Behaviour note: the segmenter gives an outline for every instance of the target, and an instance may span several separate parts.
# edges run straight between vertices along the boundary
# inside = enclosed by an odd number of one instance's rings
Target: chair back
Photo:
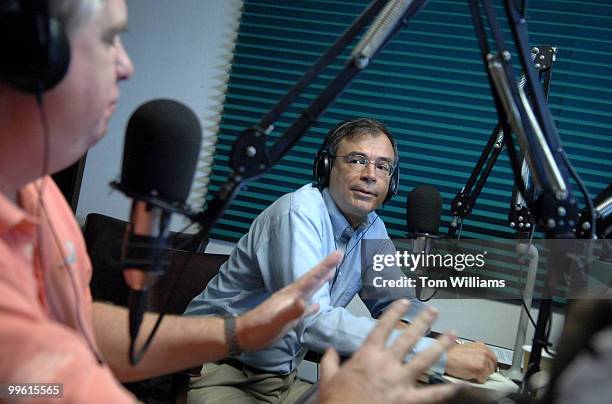
[[[111,302],[118,305],[127,306],[129,290],[123,278],[121,257],[122,253],[122,242],[128,222],[97,213],[92,213],[87,216],[83,232],[93,269],[91,285],[91,290],[94,300],[101,300]],[[219,254],[192,253],[170,247],[168,251],[170,263],[168,272],[161,276],[151,289],[150,298],[150,310],[159,311],[165,302],[174,279],[178,279],[167,308],[167,314],[182,314],[191,300],[204,289],[209,281],[216,275],[221,264],[227,260],[228,256]],[[173,233],[171,238],[176,246],[185,245],[191,235]],[[189,261],[185,267],[185,262],[189,257]],[[193,248],[192,242],[189,248]]]

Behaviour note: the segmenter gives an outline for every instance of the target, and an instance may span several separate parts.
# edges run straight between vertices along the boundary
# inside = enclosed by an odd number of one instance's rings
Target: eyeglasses
[[[343,158],[346,164],[354,171],[361,171],[367,167],[370,164],[374,165],[375,169],[375,173],[378,177],[385,178],[389,178],[393,174],[394,170],[394,165],[387,161],[383,159],[379,159],[374,162],[371,161],[364,155],[356,153],[350,153],[350,154],[341,156],[341,155],[331,156],[334,158]]]

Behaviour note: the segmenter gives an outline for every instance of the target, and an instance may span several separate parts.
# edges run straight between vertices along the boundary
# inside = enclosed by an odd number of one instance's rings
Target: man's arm
[[[320,212],[312,212],[294,206],[290,211],[278,216],[270,226],[266,243],[257,248],[260,269],[267,289],[273,291],[293,281],[307,270],[308,265],[319,260],[329,249],[334,247],[334,242],[325,239],[324,221],[319,217]],[[369,333],[376,326],[376,320],[369,318],[355,315],[342,307],[333,307],[331,300],[331,283],[326,283],[312,296],[312,301],[320,305],[320,310],[316,314],[301,321],[295,330],[300,343],[306,348],[322,352],[330,345],[343,355],[350,355],[360,347]],[[433,342],[423,337],[416,345],[417,352],[425,349]],[[391,341],[401,334],[395,330],[391,336]],[[443,364],[437,366],[436,371],[443,372]],[[357,289],[343,292],[356,294]]]
[[[395,303],[385,312],[375,328],[370,334],[361,348],[340,368],[338,354],[332,348],[328,349],[321,362],[322,376],[320,381],[319,400],[322,404],[343,403],[385,403],[389,402],[420,403],[444,402],[453,396],[462,386],[458,384],[447,384],[439,386],[418,387],[417,380],[429,367],[435,363],[444,350],[453,344],[454,334],[444,334],[440,340],[425,351],[416,355],[414,360],[407,364],[403,363],[402,358],[412,349],[419,338],[430,326],[436,316],[436,312],[431,309],[424,310],[393,344],[388,345],[387,341],[393,326],[408,307],[408,302],[403,300]]]
[[[128,345],[129,341],[127,313],[126,309],[101,303],[94,303],[94,326],[98,343],[110,366],[120,380],[124,382],[144,379],[188,368],[225,357],[228,353],[223,322],[223,318],[207,317],[188,317],[169,315],[164,318],[153,342],[140,363],[136,366],[130,366],[128,359]],[[254,351],[262,348],[284,334],[295,325],[302,315],[307,315],[318,309],[317,305],[306,307],[307,301],[315,291],[333,275],[333,269],[339,262],[342,256],[338,253],[332,253],[295,282],[278,291],[260,305],[237,318],[236,327],[239,346],[246,351]],[[137,347],[141,346],[157,318],[156,314],[148,313],[145,317],[140,332]]]
[[[94,303],[93,314],[96,338],[106,360],[118,379],[123,382],[139,380],[192,367],[207,361],[213,361],[227,355],[227,348],[225,344],[223,319],[214,317],[198,318],[184,318],[174,315],[165,316],[149,349],[139,364],[134,367],[129,364],[128,357],[129,336],[128,331],[128,309],[104,303]],[[147,313],[143,320],[136,346],[141,347],[144,340],[152,328],[157,318],[157,314]]]
[[[374,257],[395,257],[397,251],[393,242],[388,236],[384,223],[381,222],[375,237],[362,242],[361,273],[361,288],[358,294],[373,318],[379,318],[388,310],[391,304],[399,299],[409,299],[410,307],[395,325],[394,330],[404,331],[408,326],[427,306],[417,298],[413,287],[388,287],[381,286],[381,279],[387,282],[394,282],[398,285],[405,276],[401,269],[394,260],[392,265],[386,265],[380,270],[374,270]],[[443,373],[447,367],[447,357],[446,352],[441,355],[433,366],[433,370],[439,373]],[[416,352],[424,351],[435,343],[435,339],[423,337],[416,346]],[[393,338],[397,337],[397,333],[393,333]]]
[[[372,258],[375,254],[381,256],[395,256],[396,249],[391,239],[382,239],[378,240],[368,240],[364,243],[365,271],[362,277],[362,288],[360,296],[374,318],[378,318],[382,312],[386,311],[390,303],[400,298],[410,299],[411,305],[410,310],[403,315],[400,322],[396,324],[395,329],[403,331],[407,326],[425,306],[422,302],[417,299],[413,288],[378,288],[373,285],[373,277],[380,276],[387,280],[399,281],[404,275],[400,267],[395,264],[390,266],[385,266],[382,271],[374,271]],[[468,380],[475,380],[483,384],[490,374],[494,372],[497,364],[497,357],[482,343],[469,343],[467,344],[454,344],[438,361],[436,370],[441,372],[443,370],[450,375]],[[434,339],[423,339],[419,351],[433,343]]]

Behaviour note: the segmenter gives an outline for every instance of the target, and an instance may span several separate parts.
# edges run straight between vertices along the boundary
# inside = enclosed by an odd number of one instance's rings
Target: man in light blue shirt
[[[362,275],[368,268],[362,268],[362,240],[379,241],[384,253],[394,253],[384,223],[374,211],[397,191],[399,172],[397,146],[392,136],[382,123],[368,119],[357,119],[341,123],[330,131],[316,158],[314,171],[317,184],[309,184],[278,199],[255,219],[248,233],[241,238],[228,260],[200,295],[193,299],[186,311],[185,315],[237,315],[257,305],[276,291],[295,280],[334,250],[341,250],[344,255],[333,279],[314,294],[311,300],[319,305],[319,311],[303,320],[284,337],[265,349],[254,353],[242,353],[223,363],[204,365],[202,377],[192,381],[189,397],[191,403],[211,399],[238,401],[267,400],[292,403],[308,386],[295,380],[295,372],[307,349],[322,352],[331,345],[343,356],[355,352],[376,324],[376,320],[354,315],[345,308],[358,292],[373,318],[378,317],[396,297],[386,293],[375,296],[362,294]],[[444,355],[432,369],[438,373],[451,372],[460,377],[477,378],[485,377],[494,370],[494,359],[485,361],[474,371],[453,371],[448,366],[453,364]],[[415,297],[412,289],[405,288],[402,294],[413,302],[403,320],[409,322],[424,307]],[[434,340],[423,337],[415,347],[417,352],[429,346]],[[270,386],[263,386],[269,378],[279,378]],[[481,348],[471,347],[480,352],[483,358],[487,355]],[[396,330],[389,338],[394,339],[400,334]]]

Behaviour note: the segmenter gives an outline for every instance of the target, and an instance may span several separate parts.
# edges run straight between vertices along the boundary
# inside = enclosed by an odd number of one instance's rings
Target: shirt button
[[[33,259],[33,245],[31,244],[25,244],[23,248],[23,253],[27,260],[31,262]]]

